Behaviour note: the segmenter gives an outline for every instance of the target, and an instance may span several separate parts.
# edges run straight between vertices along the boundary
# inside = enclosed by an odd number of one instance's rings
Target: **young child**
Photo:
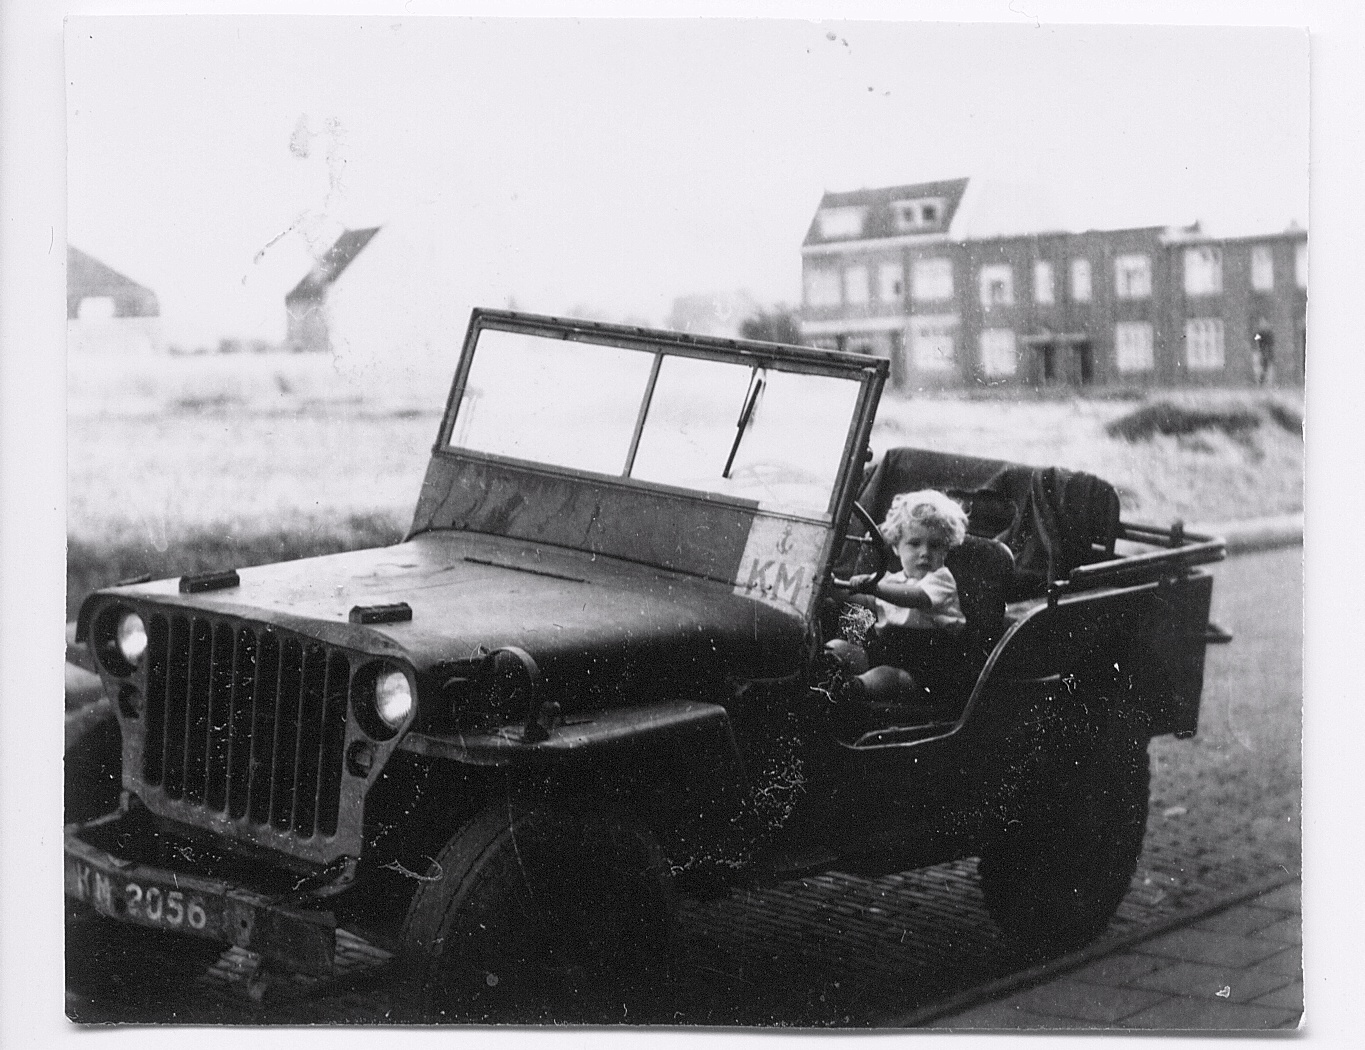
[[[888,573],[875,583],[872,574],[853,576],[852,589],[854,594],[870,594],[876,599],[877,627],[959,630],[965,623],[952,573],[944,564],[948,550],[961,545],[967,532],[967,515],[953,499],[937,490],[926,490],[895,496],[880,531],[900,560],[901,571]]]
[[[867,653],[872,665],[891,665],[912,673],[920,686],[932,690],[947,668],[939,667],[947,653],[939,653],[938,640],[956,635],[966,623],[959,601],[956,581],[944,562],[949,550],[962,544],[967,530],[967,515],[957,503],[941,491],[926,490],[895,496],[880,531],[900,560],[901,571],[887,573],[878,582],[872,574],[854,576],[851,581],[853,594],[871,597],[858,604],[869,604],[877,614],[876,626],[868,640]]]

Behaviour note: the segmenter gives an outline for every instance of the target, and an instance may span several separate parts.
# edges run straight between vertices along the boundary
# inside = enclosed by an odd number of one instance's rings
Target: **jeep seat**
[[[1095,475],[1053,467],[1044,468],[912,448],[892,448],[867,473],[858,499],[876,520],[882,520],[895,494],[926,488],[940,489],[968,507],[970,532],[1003,540],[1015,557],[1016,571],[1004,594],[1008,601],[1042,594],[1049,577],[1064,578],[1077,566],[1113,556],[1121,508],[1115,488]]]
[[[1004,629],[1006,598],[1015,576],[1013,555],[1002,542],[968,534],[963,543],[949,552],[945,564],[954,576],[966,625],[958,632],[884,628],[878,632],[883,644],[877,648],[900,657],[880,662],[894,662],[912,672],[935,702],[953,703],[964,700]]]
[[[960,604],[968,623],[958,633],[882,629],[881,644],[874,644],[869,654],[883,663],[857,675],[840,720],[840,734],[846,738],[895,725],[920,725],[956,718],[1004,629],[1006,596],[1014,576],[1014,559],[1008,548],[999,541],[968,535],[962,545],[950,551],[945,562],[957,582]],[[911,675],[888,673],[888,662],[907,668]]]

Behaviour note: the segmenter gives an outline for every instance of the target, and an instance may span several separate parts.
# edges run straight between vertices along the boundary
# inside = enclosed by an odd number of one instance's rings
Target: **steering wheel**
[[[870,545],[874,550],[877,563],[873,571],[874,583],[881,580],[891,566],[895,557],[895,553],[883,537],[877,524],[868,511],[859,502],[854,501],[852,505],[853,512],[868,528],[868,537],[847,533],[844,538],[844,544],[854,544],[861,550]],[[847,589],[851,588],[851,580],[831,576],[831,582],[837,587]]]

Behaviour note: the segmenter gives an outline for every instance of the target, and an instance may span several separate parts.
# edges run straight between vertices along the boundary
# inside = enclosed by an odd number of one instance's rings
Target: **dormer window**
[[[860,207],[835,207],[823,209],[819,214],[821,236],[825,239],[837,239],[860,238],[863,233],[863,223],[864,209]]]
[[[938,198],[897,201],[891,206],[897,228],[900,232],[917,231],[936,226],[940,222],[943,211],[943,201]]]

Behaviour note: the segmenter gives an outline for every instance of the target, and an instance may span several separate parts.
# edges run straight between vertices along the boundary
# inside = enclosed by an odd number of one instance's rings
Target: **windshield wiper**
[[[750,422],[757,399],[764,386],[765,381],[756,366],[751,376],[750,386],[737,425],[737,431],[731,448],[722,472],[722,478],[729,479],[732,466],[740,444]]]

